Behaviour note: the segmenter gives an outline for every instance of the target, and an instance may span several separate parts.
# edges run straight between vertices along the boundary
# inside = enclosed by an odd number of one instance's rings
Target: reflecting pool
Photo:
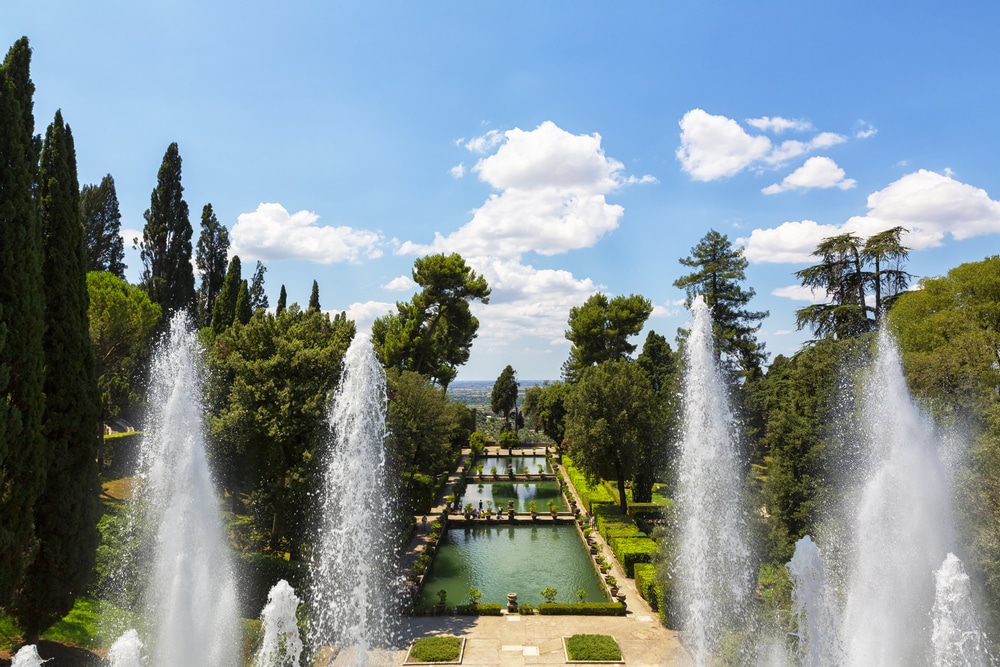
[[[556,602],[578,602],[577,591],[581,589],[586,593],[585,600],[591,602],[607,601],[605,590],[591,558],[575,526],[562,524],[538,526],[480,526],[448,529],[443,537],[430,574],[424,584],[421,599],[425,606],[431,606],[438,602],[437,591],[447,590],[447,606],[469,603],[469,589],[473,587],[483,592],[479,603],[499,603],[505,607],[508,593],[517,592],[519,604],[537,605],[545,601],[540,592],[549,586],[558,590]]]
[[[530,501],[535,501],[537,511],[543,513],[548,511],[548,504],[550,500],[554,502],[558,512],[568,511],[566,503],[558,488],[558,482],[554,481],[522,482],[496,482],[480,484],[468,484],[461,501],[461,507],[471,503],[476,508],[481,500],[484,511],[488,506],[487,501],[492,501],[494,511],[500,510],[507,511],[508,501],[513,500],[515,511],[528,513]]]
[[[492,468],[496,467],[496,474],[507,475],[512,468],[516,474],[524,474],[526,469],[527,474],[536,474],[540,472],[546,474],[552,474],[553,470],[545,456],[486,456],[476,459],[476,465],[482,464],[482,474],[491,475]]]

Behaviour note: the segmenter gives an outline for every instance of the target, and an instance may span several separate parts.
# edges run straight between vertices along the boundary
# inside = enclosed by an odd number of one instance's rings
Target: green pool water
[[[487,501],[492,501],[494,512],[499,508],[506,512],[509,500],[513,500],[515,512],[529,512],[529,502],[535,501],[537,511],[541,513],[548,512],[548,503],[551,499],[555,504],[558,511],[569,511],[556,481],[541,481],[537,482],[496,482],[480,484],[468,484],[461,501],[461,508],[470,503],[477,509],[481,500],[484,511],[488,506]]]
[[[550,525],[545,526],[479,526],[467,528],[451,528],[446,531],[421,595],[424,606],[431,606],[438,602],[437,592],[442,589],[447,590],[447,605],[468,604],[468,590],[473,587],[483,592],[480,603],[499,603],[506,606],[508,592],[518,593],[518,602],[537,605],[545,600],[539,592],[548,587],[557,588],[557,602],[578,602],[577,591],[583,588],[588,602],[608,601],[600,577],[574,525]]]
[[[553,472],[546,456],[485,456],[477,459],[475,465],[483,464],[482,474],[492,474],[492,468],[496,466],[497,474],[506,475],[512,467],[516,474],[521,474],[526,466],[529,474],[539,474],[538,466],[542,467],[542,472],[548,474]]]

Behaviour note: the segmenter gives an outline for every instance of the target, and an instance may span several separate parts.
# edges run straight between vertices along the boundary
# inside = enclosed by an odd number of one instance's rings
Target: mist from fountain
[[[136,630],[130,629],[123,634],[113,643],[108,652],[107,659],[110,667],[143,667],[142,652],[143,644]]]
[[[12,659],[11,667],[41,667],[47,661],[42,660],[37,650],[37,646],[33,644],[22,646],[17,652]]]
[[[743,471],[725,384],[717,364],[713,343],[711,311],[699,295],[692,304],[693,325],[685,345],[686,366],[683,407],[684,427],[679,462],[678,514],[681,518],[679,545],[676,562],[677,598],[681,605],[681,622],[686,644],[693,654],[698,665],[706,665],[721,636],[730,631],[744,629],[748,626],[747,612],[753,577],[749,548],[744,541],[747,525],[743,495]]]
[[[254,667],[299,667],[303,646],[300,638],[296,614],[300,601],[292,586],[282,579],[270,589],[266,604],[261,614],[262,630],[261,646],[253,663]]]
[[[801,664],[813,667],[833,667],[844,664],[844,657],[837,629],[837,615],[830,599],[824,567],[819,548],[807,534],[796,543],[793,557],[786,566],[792,585],[792,611],[798,625],[798,655]]]
[[[858,475],[864,481],[850,526],[853,553],[842,630],[849,661],[851,665],[926,665],[930,646],[932,608],[934,600],[934,573],[954,543],[953,520],[947,478],[937,450],[939,439],[934,425],[911,400],[904,378],[899,353],[890,335],[884,331],[879,334],[877,354],[862,393],[862,428],[860,434],[867,456]]]
[[[202,419],[200,346],[192,323],[186,313],[180,312],[172,317],[169,333],[156,352],[152,363],[148,401],[150,408],[138,463],[138,477],[132,521],[140,531],[148,531],[154,549],[141,573],[150,577],[139,585],[143,585],[143,597],[152,627],[148,641],[152,663],[159,667],[231,667],[238,658],[238,605],[230,557],[224,538],[216,495],[206,456]]]
[[[399,580],[393,524],[399,513],[398,490],[389,486],[385,453],[387,396],[384,373],[367,336],[355,336],[345,356],[343,373],[329,411],[330,446],[326,456],[321,490],[321,525],[310,567],[312,615],[308,635],[313,650],[325,645],[334,645],[342,654],[351,653],[350,665],[362,665],[384,662],[391,659],[386,651],[397,642],[400,617],[398,588]]]
[[[935,571],[935,598],[932,615],[933,621],[932,639],[933,651],[933,664],[937,667],[987,667],[995,663],[988,650],[986,638],[981,629],[979,619],[973,605],[970,581],[959,558],[949,552],[939,570]]]

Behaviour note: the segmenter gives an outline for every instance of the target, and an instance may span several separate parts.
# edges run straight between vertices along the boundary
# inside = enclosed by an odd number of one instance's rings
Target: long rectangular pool
[[[474,587],[483,593],[480,603],[498,603],[505,606],[509,592],[518,593],[518,602],[536,605],[545,601],[540,592],[549,586],[558,590],[556,602],[578,602],[577,590],[585,590],[585,600],[591,602],[607,601],[605,589],[591,557],[575,526],[562,524],[541,526],[480,526],[448,529],[443,537],[430,574],[424,583],[420,601],[428,608],[438,602],[437,591],[447,590],[447,607],[469,603],[469,589]]]
[[[479,508],[479,501],[483,502],[483,509],[487,508],[487,501],[491,501],[494,512],[507,510],[509,501],[513,500],[515,512],[530,512],[530,502],[535,501],[537,512],[548,512],[548,504],[551,500],[560,512],[569,511],[556,481],[533,481],[531,482],[492,482],[480,484],[468,484],[460,502],[461,508],[470,503],[475,508]]]

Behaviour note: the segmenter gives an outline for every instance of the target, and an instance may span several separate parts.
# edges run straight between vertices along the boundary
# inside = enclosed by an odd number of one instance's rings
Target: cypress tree
[[[0,69],[0,237],[0,323],[6,331],[5,343],[0,347],[0,374],[6,377],[7,385],[0,398],[4,406],[0,428],[0,482],[4,491],[0,496],[0,604],[8,603],[35,551],[34,525],[34,504],[44,481],[44,443],[41,432],[44,404],[43,385],[44,361],[42,343],[44,328],[44,295],[42,285],[41,231],[34,194],[40,142],[34,137],[33,100],[34,86],[30,78],[30,50],[27,38],[23,37],[11,47]]]
[[[121,218],[114,180],[111,174],[107,174],[98,186],[85,185],[80,192],[80,206],[84,229],[87,254],[88,270],[108,272],[124,280],[124,245],[121,235]]]
[[[286,310],[287,298],[286,288],[282,283],[280,290],[277,304],[276,309],[276,316],[282,313]]]
[[[262,262],[257,261],[249,291],[250,306],[252,311],[260,309],[267,309],[269,306],[269,301],[264,290],[264,275],[266,272],[266,268]]]
[[[214,303],[211,326],[215,334],[219,335],[232,324],[236,316],[236,304],[242,279],[241,274],[241,262],[238,255],[233,255],[223,281],[222,288]]]
[[[321,308],[319,298],[319,290],[317,281],[314,279],[312,286],[308,307],[308,311],[319,311]]]
[[[250,301],[250,294],[248,284],[246,280],[242,280],[240,286],[235,305],[235,315],[233,323],[238,322],[244,325],[248,323],[253,313]]]
[[[218,220],[210,203],[203,207],[201,222],[201,231],[197,245],[196,266],[201,275],[198,304],[199,310],[198,321],[200,326],[210,326],[215,302],[221,290],[226,273],[228,251],[230,243],[228,231]]]
[[[98,541],[99,487],[96,461],[98,438],[99,401],[88,321],[87,262],[80,213],[75,151],[71,132],[58,110],[47,130],[41,156],[39,191],[44,253],[45,331],[43,342],[47,371],[44,384],[46,400],[42,428],[47,448],[45,485],[35,504],[35,531],[40,547],[14,600],[13,611],[30,644],[36,642],[39,634],[71,610],[76,596],[82,593],[94,563]]]
[[[191,264],[192,248],[191,240],[193,232],[189,217],[188,207],[182,196],[183,190],[181,183],[181,160],[176,141],[168,147],[159,170],[157,187],[152,191],[150,208],[144,213],[145,222],[140,250],[144,268],[141,277],[142,285],[154,303],[159,304],[164,312],[164,322],[168,321],[174,312],[185,308],[193,309],[195,302],[194,272]]]

